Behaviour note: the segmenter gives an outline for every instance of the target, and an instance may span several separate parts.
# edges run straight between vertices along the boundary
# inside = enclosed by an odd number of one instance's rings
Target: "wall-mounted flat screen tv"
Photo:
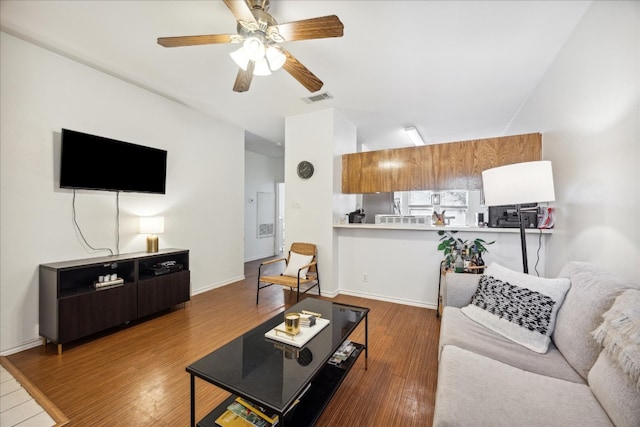
[[[61,149],[60,182],[60,188],[86,189],[131,192],[157,193],[165,194],[166,180],[167,151],[80,132],[62,128]]]

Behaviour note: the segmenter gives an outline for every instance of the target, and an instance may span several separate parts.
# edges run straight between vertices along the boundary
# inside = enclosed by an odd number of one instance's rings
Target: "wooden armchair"
[[[317,249],[315,244],[297,242],[292,244],[287,257],[275,259],[261,263],[259,268],[256,299],[256,305],[259,301],[259,290],[275,284],[288,287],[293,291],[295,287],[297,291],[297,301],[299,301],[300,291],[300,286],[311,284],[301,293],[305,293],[317,286],[318,288],[318,295],[320,295],[320,289],[319,276],[317,266]],[[264,266],[270,265],[279,262],[285,262],[285,270],[279,275],[262,275],[262,270]]]

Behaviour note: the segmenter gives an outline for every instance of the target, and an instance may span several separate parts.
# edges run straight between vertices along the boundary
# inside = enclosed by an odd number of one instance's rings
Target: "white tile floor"
[[[5,427],[50,427],[56,424],[54,420],[43,409],[26,391],[5,368],[0,366],[0,426]]]

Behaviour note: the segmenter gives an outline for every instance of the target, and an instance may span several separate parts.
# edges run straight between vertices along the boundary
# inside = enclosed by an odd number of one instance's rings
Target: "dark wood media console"
[[[135,253],[45,264],[39,266],[39,331],[45,345],[47,341],[58,344],[58,354],[62,353],[62,345],[83,337],[129,322],[188,301],[190,296],[189,250],[168,249],[153,253]],[[94,283],[98,277],[115,274],[124,281],[112,287],[95,288]],[[152,266],[165,261],[175,261],[182,269],[175,268],[163,272],[153,271]]]

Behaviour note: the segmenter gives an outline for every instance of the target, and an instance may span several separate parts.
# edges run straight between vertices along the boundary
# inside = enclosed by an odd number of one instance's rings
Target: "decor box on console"
[[[443,295],[444,303],[439,346],[439,367],[434,426],[612,426],[623,427],[640,426],[640,286],[588,263],[568,262],[557,278],[547,279],[514,272],[494,263],[489,266],[484,275],[457,275],[456,280],[447,280]]]

